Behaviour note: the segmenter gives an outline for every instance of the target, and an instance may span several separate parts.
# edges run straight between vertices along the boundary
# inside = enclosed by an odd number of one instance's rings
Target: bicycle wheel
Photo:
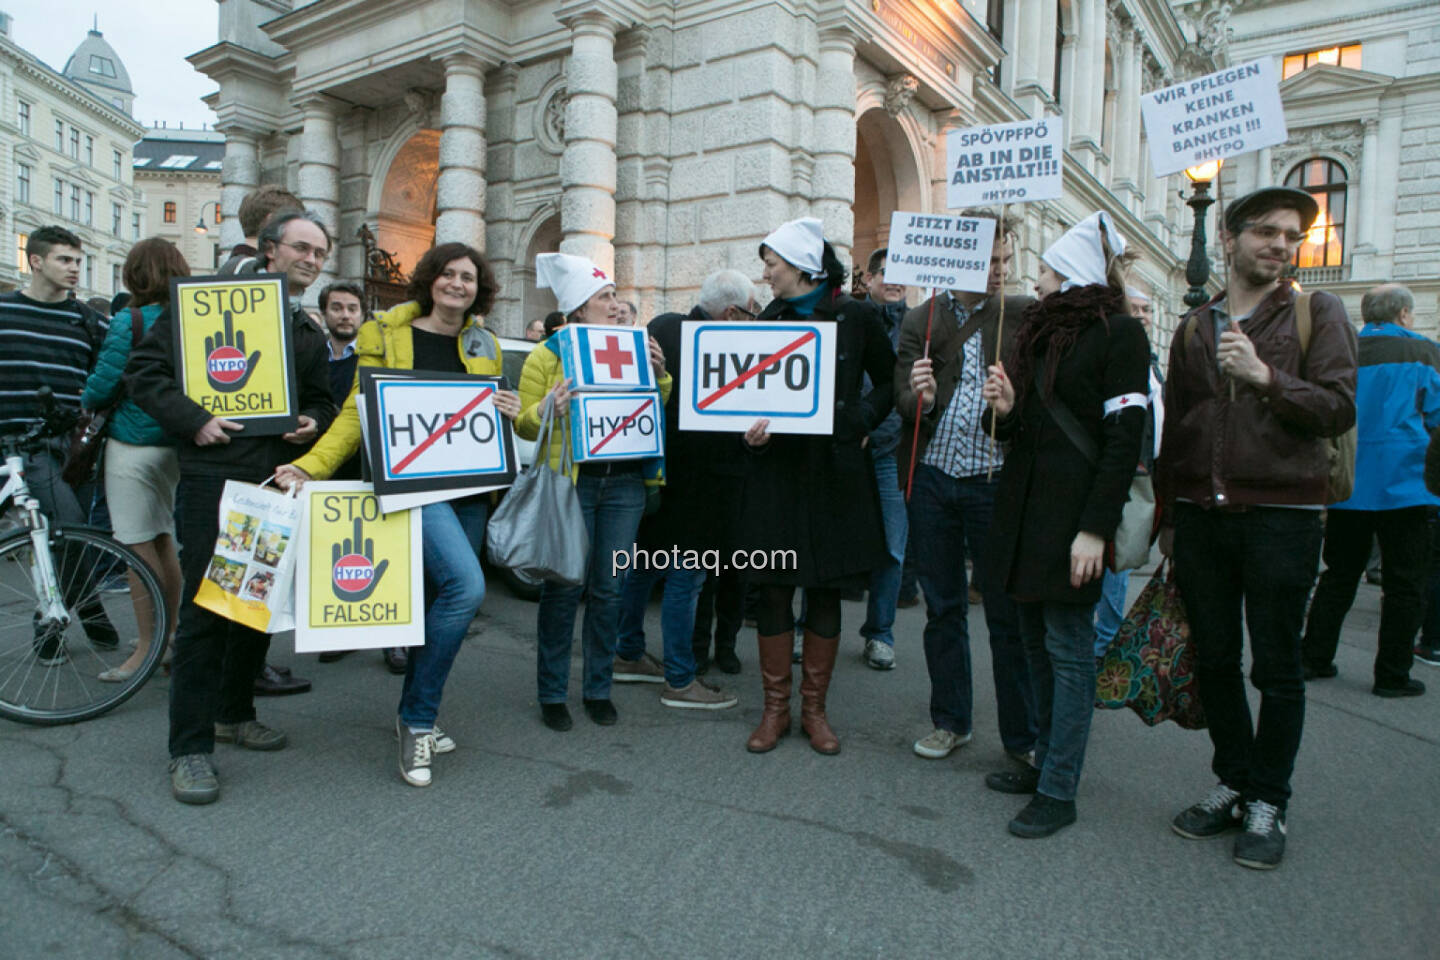
[[[36,552],[27,530],[0,540],[0,716],[28,724],[50,725],[76,722],[96,717],[128,699],[145,683],[162,659],[171,624],[157,576],[137,554],[102,532],[88,527],[51,527],[47,541],[69,617],[68,624],[47,620],[34,581]],[[118,682],[102,682],[97,675],[124,663],[140,643],[148,645],[143,660],[129,677]]]

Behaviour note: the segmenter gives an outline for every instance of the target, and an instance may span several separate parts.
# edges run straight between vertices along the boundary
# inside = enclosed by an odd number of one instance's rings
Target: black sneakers
[[[1331,679],[1338,676],[1338,668],[1332,660],[1331,662],[1320,664],[1306,662],[1302,664],[1302,676],[1305,681],[1311,681],[1319,679]]]
[[[1172,829],[1182,837],[1199,840],[1212,838],[1241,827],[1245,814],[1240,793],[1223,784],[1218,784],[1207,797],[1178,814],[1172,822]]]
[[[1050,836],[1077,820],[1075,801],[1062,801],[1037,792],[1026,807],[1009,823],[1008,828],[1013,835],[1024,838],[1042,838]]]
[[[541,703],[542,722],[549,728],[558,732],[564,732],[570,730],[574,724],[566,703]]]
[[[1232,857],[1237,864],[1253,869],[1268,870],[1279,866],[1283,857],[1286,840],[1285,811],[1263,801],[1253,800],[1246,805],[1244,832],[1236,838]]]
[[[1396,698],[1422,696],[1426,689],[1425,684],[1417,679],[1409,678],[1403,686],[1394,687],[1377,685],[1372,688],[1372,694],[1385,698]]]
[[[584,699],[582,702],[585,713],[595,724],[603,726],[614,725],[618,719],[618,714],[611,699]]]
[[[1020,770],[990,773],[985,776],[985,785],[990,789],[1003,793],[1020,795],[1036,793],[1041,771],[1029,765]]]

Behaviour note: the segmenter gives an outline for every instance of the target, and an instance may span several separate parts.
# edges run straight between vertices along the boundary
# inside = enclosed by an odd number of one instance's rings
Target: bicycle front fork
[[[41,625],[56,624],[62,627],[67,627],[71,619],[65,604],[53,555],[50,549],[48,520],[40,510],[38,501],[32,497],[25,499],[21,505],[27,517],[34,558],[31,573],[37,601],[37,615]]]

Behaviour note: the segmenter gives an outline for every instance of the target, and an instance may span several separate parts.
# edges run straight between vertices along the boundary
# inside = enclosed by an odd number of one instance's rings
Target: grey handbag
[[[549,466],[550,437],[554,428],[553,401],[546,397],[537,447],[537,459],[517,477],[488,522],[487,543],[491,560],[529,577],[569,586],[581,586],[585,581],[588,562],[589,543],[579,499],[570,475],[570,443],[564,443],[559,472]]]

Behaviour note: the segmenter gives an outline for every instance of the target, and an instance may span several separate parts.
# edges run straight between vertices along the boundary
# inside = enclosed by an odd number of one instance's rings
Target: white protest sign
[[[744,432],[759,418],[770,418],[770,434],[832,434],[835,369],[834,323],[738,323],[687,321],[682,324],[680,430]]]
[[[1224,159],[1287,141],[1288,135],[1273,59],[1263,58],[1142,95],[1142,115],[1155,175],[1161,177],[1213,160]]]
[[[896,211],[892,215],[884,274],[885,283],[977,292],[984,292],[987,288],[996,221],[990,218],[969,218],[945,215],[934,216],[925,214]]]
[[[369,484],[358,481],[311,481],[300,492],[306,511],[297,544],[295,639],[297,653],[419,645],[424,643],[424,590],[421,511],[412,510],[383,513]]]
[[[493,403],[501,381],[495,378],[458,375],[442,378],[431,375],[399,375],[401,371],[364,372],[359,381],[366,397],[371,471],[375,489],[386,512],[403,506],[392,498],[398,495],[440,491],[446,494],[429,500],[450,499],[476,492],[476,488],[492,489],[513,483],[517,467],[510,423]]]
[[[949,131],[947,135],[947,207],[956,209],[976,204],[1029,202],[1060,197],[1063,191],[1063,125],[1058,117]]]
[[[654,391],[619,394],[596,393],[573,395],[570,404],[570,421],[573,459],[577,462],[649,458],[663,455],[663,435],[662,406],[659,393]]]
[[[644,328],[595,324],[569,324],[560,330],[556,342],[560,349],[564,375],[573,382],[570,389],[581,392],[592,390],[653,390],[657,386],[648,353],[648,334]]]

